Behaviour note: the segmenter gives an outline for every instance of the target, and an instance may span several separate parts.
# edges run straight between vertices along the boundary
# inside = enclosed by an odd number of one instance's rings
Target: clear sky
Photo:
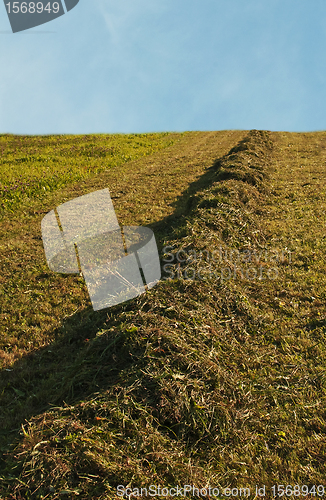
[[[81,0],[75,8],[61,17],[41,26],[12,35],[5,5],[0,1],[0,133],[35,134],[76,133],[97,133],[243,129],[302,131],[326,130],[326,0]]]

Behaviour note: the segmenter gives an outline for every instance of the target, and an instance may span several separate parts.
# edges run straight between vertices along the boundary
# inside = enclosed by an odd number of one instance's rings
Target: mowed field
[[[173,498],[174,488],[192,485],[188,498],[258,498],[256,488],[264,488],[264,498],[326,498],[326,132],[296,133],[253,130],[151,134],[69,136],[0,136],[0,499],[102,499],[139,498]],[[162,279],[152,290],[130,301],[96,312],[92,308],[83,276],[56,274],[47,268],[41,236],[41,221],[45,214],[65,201],[108,187],[120,225],[148,226],[154,231],[161,261]]]

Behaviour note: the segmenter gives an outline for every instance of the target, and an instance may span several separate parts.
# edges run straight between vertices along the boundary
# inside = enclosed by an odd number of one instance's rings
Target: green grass
[[[133,160],[160,150],[174,142],[173,134],[165,133],[158,134],[143,134],[87,135],[83,137],[71,135],[29,136],[17,136],[6,134],[0,135],[1,166],[0,175],[0,194],[2,211],[15,210],[24,198],[31,198],[43,194],[43,191],[52,191],[60,189],[69,184],[83,180],[94,174],[117,167],[128,161]]]
[[[249,487],[254,498],[255,485],[266,485],[266,498],[273,498],[271,487],[276,484],[308,486],[308,495],[285,495],[289,498],[321,498],[311,487],[325,485],[326,429],[325,395],[326,375],[325,179],[324,174],[326,133],[299,134],[252,131],[225,131],[161,136],[163,148],[137,160],[120,164],[30,199],[22,199],[13,213],[4,210],[1,237],[1,381],[0,445],[3,457],[0,467],[3,499],[79,498],[117,499],[117,485],[176,487],[188,484],[198,487],[239,488]],[[173,256],[174,260],[160,283],[146,294],[112,308],[93,312],[82,277],[54,274],[47,269],[40,234],[40,222],[45,213],[66,200],[108,186],[121,225],[147,225],[154,230],[163,266]],[[199,271],[203,280],[184,279]]]

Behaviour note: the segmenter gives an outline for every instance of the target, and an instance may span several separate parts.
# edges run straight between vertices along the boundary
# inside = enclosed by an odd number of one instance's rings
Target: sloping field
[[[0,407],[0,499],[94,499],[186,497],[193,498],[321,498],[326,495],[326,257],[326,133],[276,133],[252,130],[123,136],[90,136],[30,137],[0,136],[0,192],[1,295],[0,300]],[[145,295],[106,310],[93,312],[83,277],[52,273],[46,266],[40,231],[41,220],[47,212],[67,200],[105,187],[109,188],[120,225],[142,225],[154,229],[161,259],[162,281]]]

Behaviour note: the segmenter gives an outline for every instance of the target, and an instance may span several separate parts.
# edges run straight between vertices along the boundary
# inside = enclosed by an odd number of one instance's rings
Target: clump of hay
[[[273,143],[271,139],[271,133],[267,131],[263,131],[251,130],[245,138],[243,139],[224,156],[215,161],[212,168],[216,170],[216,180],[219,181],[229,179],[233,179],[245,182],[258,188],[263,188],[262,182],[267,175],[267,168],[269,164],[271,152],[273,148]]]

